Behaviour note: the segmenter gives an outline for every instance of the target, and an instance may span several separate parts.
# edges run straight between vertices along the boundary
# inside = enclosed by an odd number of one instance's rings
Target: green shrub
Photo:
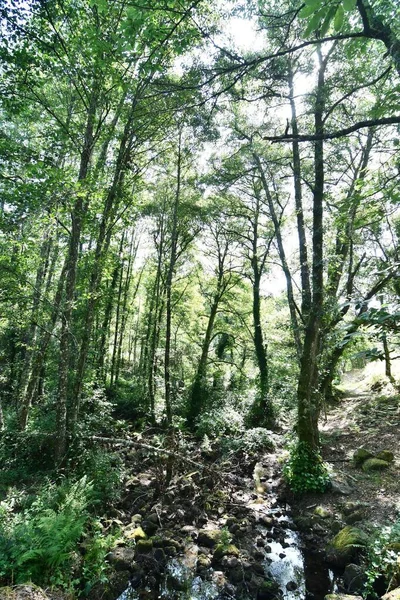
[[[303,442],[297,442],[290,450],[290,456],[284,466],[283,471],[284,476],[291,490],[296,493],[315,492],[323,492],[327,489],[330,479],[327,469],[319,453],[312,449]]]
[[[206,435],[211,438],[215,438],[227,434],[237,434],[244,431],[244,422],[243,415],[237,410],[227,405],[226,407],[213,410],[204,411],[198,419],[196,429],[198,436],[202,437]]]
[[[30,507],[18,513],[13,512],[12,505],[3,502],[0,524],[0,553],[2,557],[0,565],[0,574],[4,579],[13,580],[17,583],[32,581],[40,585],[50,584],[65,585],[71,578],[74,554],[89,517],[87,508],[92,488],[85,477],[70,486],[62,501],[54,507],[47,504],[50,497],[53,502],[59,491],[51,483]]]
[[[385,590],[391,589],[400,585],[400,565],[399,561],[400,549],[400,519],[392,527],[385,527],[376,534],[368,547],[366,561],[367,562],[366,573],[367,579],[365,589],[367,596],[376,597],[378,596],[374,587],[378,580],[384,580]]]
[[[91,517],[88,509],[93,501],[93,485],[85,477],[73,483],[67,480],[58,485],[48,481],[38,492],[35,499],[12,491],[0,505],[0,580],[3,584],[32,582],[42,586],[57,586],[78,594],[82,591],[87,592],[97,582],[106,581],[108,567],[104,557],[114,545],[120,532],[103,534],[101,523]]]

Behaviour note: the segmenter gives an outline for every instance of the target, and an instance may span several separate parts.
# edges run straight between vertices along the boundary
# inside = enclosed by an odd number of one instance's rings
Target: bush
[[[323,492],[327,489],[330,479],[327,469],[319,453],[312,449],[305,442],[297,442],[290,450],[290,456],[283,469],[284,476],[291,490],[296,493],[315,492]]]
[[[201,438],[205,435],[211,438],[215,438],[227,434],[237,434],[243,432],[244,428],[244,419],[242,414],[238,411],[230,406],[226,406],[226,407],[213,410],[204,411],[197,420],[197,433]]]
[[[274,444],[271,438],[271,432],[265,428],[259,427],[249,429],[236,437],[223,439],[222,448],[224,451],[237,453],[241,452],[247,455],[252,455],[267,451],[273,450]]]
[[[115,542],[116,537],[111,534],[104,536],[99,521],[91,519],[88,509],[92,501],[93,485],[85,477],[73,483],[67,480],[58,485],[48,481],[38,492],[35,499],[29,503],[29,497],[22,498],[11,493],[0,505],[0,580],[6,584],[31,582],[43,586],[57,586],[71,591],[83,588],[87,590],[97,581],[104,581],[106,568],[105,557]],[[83,540],[85,552],[83,557],[81,552]]]
[[[382,582],[384,591],[392,589],[400,585],[400,565],[399,561],[400,547],[400,519],[392,527],[385,527],[374,536],[368,548],[366,560],[367,563],[366,572],[367,579],[366,584],[366,595],[376,597],[381,594],[382,590],[379,590],[379,595],[375,587],[378,581]]]

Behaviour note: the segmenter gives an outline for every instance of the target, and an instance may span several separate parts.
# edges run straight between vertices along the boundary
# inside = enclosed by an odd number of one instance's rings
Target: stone
[[[363,520],[365,515],[365,510],[361,509],[348,514],[345,520],[347,522],[346,523],[350,525]]]
[[[140,539],[146,539],[147,537],[146,533],[144,531],[141,526],[138,526],[133,529],[129,529],[125,530],[125,537],[129,539],[133,539],[133,540],[137,541]]]
[[[326,519],[332,516],[330,511],[321,506],[317,506],[314,511],[314,515],[315,515],[323,519]]]
[[[253,564],[252,567],[253,572],[257,574],[258,575],[264,576],[265,574],[264,564],[257,562]]]
[[[266,579],[260,585],[257,591],[257,600],[274,600],[280,596],[280,591],[279,586],[276,582],[272,580]]]
[[[361,465],[368,459],[373,457],[374,455],[373,453],[365,448],[361,447],[354,452],[353,456],[353,460],[356,465]]]
[[[348,515],[356,511],[367,508],[368,505],[365,503],[357,501],[346,501],[342,507],[342,511],[344,515]]]
[[[199,545],[202,545],[211,548],[218,544],[221,536],[221,530],[213,530],[203,529],[199,531],[198,537],[198,541]]]
[[[142,539],[137,542],[136,547],[136,552],[139,554],[147,554],[151,552],[153,548],[153,544],[152,540],[148,540]]]
[[[327,555],[328,561],[338,566],[344,566],[357,556],[361,548],[367,544],[368,539],[365,533],[360,529],[348,525],[339,532],[327,546]]]
[[[346,565],[343,575],[343,581],[346,587],[348,592],[362,592],[364,585],[366,581],[365,569],[359,565],[354,564],[350,564]]]
[[[387,593],[383,596],[382,595],[382,600],[400,600],[400,587],[398,587]]]
[[[331,480],[331,492],[337,495],[349,495],[353,492],[353,488],[346,482],[340,480],[332,479]]]
[[[286,585],[286,589],[289,591],[293,591],[297,590],[298,586],[296,582],[292,581],[289,581]]]
[[[117,547],[106,556],[107,562],[113,566],[116,571],[122,571],[129,570],[134,562],[135,556],[135,551],[133,548],[123,547]]]
[[[379,459],[383,460],[390,463],[394,461],[394,453],[388,450],[383,450],[376,454],[376,458]]]
[[[367,472],[380,471],[387,469],[390,465],[390,463],[384,460],[382,460],[378,458],[370,458],[365,461],[362,466],[363,471]]]
[[[234,556],[239,557],[239,552],[238,548],[234,545],[232,544],[226,545],[222,544],[218,544],[215,549],[213,556],[213,560],[217,561],[221,560],[223,556]]]
[[[48,596],[45,593],[42,589],[35,585],[31,584],[27,585],[19,585],[11,587],[0,587],[0,600],[49,600]]]
[[[141,522],[141,527],[137,529],[142,529],[142,531],[144,531],[146,535],[151,536],[155,534],[158,528],[158,524],[154,522],[147,519],[146,519]]]
[[[204,555],[200,555],[198,556],[197,565],[197,570],[199,570],[208,569],[211,565],[211,559]]]
[[[362,600],[362,596],[355,595],[343,594],[339,593],[339,594],[332,593],[325,596],[324,600]]]

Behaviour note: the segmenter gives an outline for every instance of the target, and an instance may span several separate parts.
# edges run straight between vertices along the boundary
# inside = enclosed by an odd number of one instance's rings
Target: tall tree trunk
[[[170,427],[172,424],[171,387],[171,370],[170,372],[171,357],[170,353],[171,347],[172,301],[172,287],[177,257],[178,229],[178,211],[180,202],[181,190],[182,149],[181,147],[182,141],[182,132],[180,128],[178,135],[176,186],[175,200],[173,208],[172,221],[171,243],[170,258],[167,272],[166,283],[166,329],[165,340],[164,363],[165,395],[165,406],[167,422]]]
[[[289,95],[291,110],[291,122],[292,132],[294,139],[292,143],[293,169],[295,201],[299,247],[302,298],[301,312],[304,320],[306,320],[310,310],[311,302],[311,290],[307,243],[302,197],[301,170],[300,146],[297,139],[298,133],[297,117],[295,99],[293,66],[290,62],[289,67],[288,81],[289,85]]]
[[[299,441],[304,443],[312,450],[317,450],[319,446],[319,439],[318,422],[320,406],[320,401],[318,385],[318,366],[320,354],[321,334],[321,324],[323,308],[323,210],[324,190],[324,146],[322,138],[314,143],[314,179],[313,202],[313,235],[312,240],[313,254],[312,277],[312,297],[311,310],[307,320],[302,357],[301,358],[297,395],[298,399],[298,417],[297,430]],[[323,59],[320,47],[318,47],[319,67],[314,113],[315,133],[323,135],[323,118],[325,103],[325,73],[327,58]]]

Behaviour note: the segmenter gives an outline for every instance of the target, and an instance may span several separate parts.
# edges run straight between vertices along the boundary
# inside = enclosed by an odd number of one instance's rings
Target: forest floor
[[[340,400],[328,407],[321,426],[322,455],[332,472],[333,486],[327,493],[295,497],[287,491],[280,475],[285,452],[283,435],[272,434],[275,451],[253,452],[241,451],[225,456],[216,443],[201,444],[184,436],[176,441],[178,449],[173,459],[166,457],[161,459],[145,449],[122,449],[128,470],[133,474],[126,480],[124,500],[114,512],[114,518],[122,524],[127,543],[110,557],[118,573],[108,594],[95,589],[93,598],[114,599],[130,579],[138,582],[139,589],[155,590],[167,567],[176,555],[180,564],[205,580],[213,573],[211,583],[226,591],[221,597],[240,597],[245,591],[249,597],[266,598],[276,597],[268,589],[264,596],[257,592],[271,560],[271,549],[277,541],[280,545],[276,559],[284,561],[293,540],[288,540],[288,516],[292,515],[299,531],[305,552],[312,556],[311,565],[317,565],[313,583],[321,583],[323,576],[320,565],[326,558],[326,549],[335,534],[349,523],[369,532],[394,523],[400,511],[399,486],[400,407],[398,394],[376,371],[376,367],[346,373],[342,380]],[[354,464],[353,453],[362,446],[375,454],[383,450],[394,452],[396,460],[384,471],[365,472]],[[170,482],[165,482],[165,473],[173,462],[174,475]],[[180,586],[181,569],[178,576],[170,573],[173,586]],[[314,593],[314,598],[322,598],[330,590],[326,588]],[[150,431],[142,441],[151,443],[152,435]],[[129,541],[137,540],[131,551]],[[150,593],[139,597],[154,598]]]

